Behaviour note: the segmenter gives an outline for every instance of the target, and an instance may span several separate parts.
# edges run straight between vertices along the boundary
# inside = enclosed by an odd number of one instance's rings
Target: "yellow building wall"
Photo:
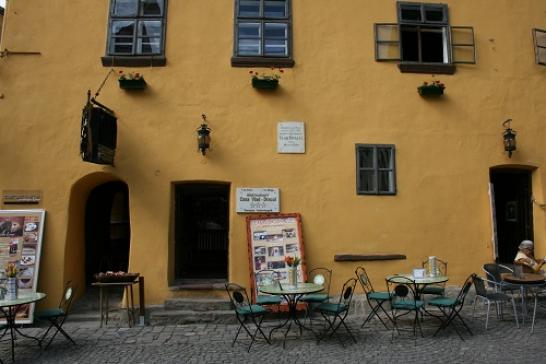
[[[450,284],[459,285],[471,272],[480,272],[482,264],[492,260],[491,227],[488,188],[490,167],[511,164],[533,167],[533,195],[544,204],[544,136],[546,68],[535,65],[531,28],[546,28],[546,3],[538,0],[447,0],[451,24],[474,26],[477,54],[477,65],[458,65],[456,74],[434,76],[446,84],[446,95],[436,100],[421,98],[415,88],[434,77],[424,74],[401,73],[395,63],[374,61],[374,22],[396,22],[396,1],[358,0],[293,0],[293,43],[295,66],[286,70],[275,93],[261,93],[251,87],[249,69],[230,67],[233,45],[233,0],[169,1],[166,32],[166,67],[114,68],[142,72],[149,86],[143,93],[128,93],[118,87],[115,77],[110,77],[97,100],[114,109],[118,118],[118,142],[115,167],[83,163],[79,155],[80,117],[88,89],[95,91],[110,69],[101,65],[107,38],[108,1],[11,1],[7,9],[3,47],[14,51],[40,51],[42,55],[12,55],[0,59],[0,165],[0,190],[17,189],[41,190],[47,213],[39,289],[50,294],[44,305],[55,305],[65,280],[73,279],[83,284],[83,214],[86,195],[95,184],[118,179],[128,183],[131,224],[130,271],[145,275],[147,304],[157,304],[170,297],[195,293],[168,289],[172,266],[172,183],[184,181],[222,181],[231,183],[229,251],[229,280],[247,285],[249,275],[245,215],[234,212],[236,187],[280,187],[282,212],[301,212],[308,268],[326,266],[334,269],[332,292],[337,292],[359,263],[333,262],[335,253],[375,254],[386,253],[406,254],[407,260],[366,262],[365,266],[379,289],[386,274],[408,271],[432,254],[449,261]],[[355,143],[396,144],[396,196],[358,196],[355,191]],[[299,155],[276,154],[276,128],[278,121],[304,120],[306,129],[306,154]],[[212,150],[204,157],[196,151],[196,129],[204,112],[212,129]],[[509,160],[503,149],[501,123],[510,117],[518,133],[518,150]],[[545,256],[545,210],[535,203],[534,228],[538,256]]]

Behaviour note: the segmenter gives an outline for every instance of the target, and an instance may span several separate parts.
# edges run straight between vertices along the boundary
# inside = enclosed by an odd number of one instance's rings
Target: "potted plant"
[[[278,68],[278,74],[275,70],[275,68],[271,68],[272,72],[268,74],[264,73],[260,73],[255,71],[248,71],[251,75],[252,79],[252,86],[257,89],[266,89],[273,90],[278,87],[279,80],[281,77],[280,73],[284,73],[283,69]]]
[[[431,83],[423,82],[423,84],[417,88],[418,91],[420,95],[424,96],[425,95],[443,95],[445,87],[445,85],[438,80],[436,80]]]
[[[120,88],[127,90],[138,90],[146,88],[146,83],[144,79],[142,74],[135,72],[124,73],[124,71],[119,71],[119,75],[118,79]]]

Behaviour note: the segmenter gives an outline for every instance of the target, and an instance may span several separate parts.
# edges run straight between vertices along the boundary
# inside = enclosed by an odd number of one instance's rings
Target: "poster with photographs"
[[[277,272],[280,277],[281,284],[288,284],[287,266],[285,260],[288,256],[301,258],[301,263],[297,268],[298,282],[303,282],[307,279],[307,275],[304,256],[304,248],[301,225],[301,216],[295,212],[290,214],[261,215],[247,216],[247,240],[248,238],[251,278],[252,296],[254,302],[256,297],[258,284],[256,273],[262,270],[273,270]]]
[[[8,263],[13,262],[17,265],[17,283],[19,293],[32,292],[36,292],[43,232],[45,214],[45,210],[41,209],[34,209],[32,210],[0,210],[0,284],[4,287],[6,280],[5,270]],[[34,304],[21,306],[16,315],[16,323],[24,324],[33,322]]]

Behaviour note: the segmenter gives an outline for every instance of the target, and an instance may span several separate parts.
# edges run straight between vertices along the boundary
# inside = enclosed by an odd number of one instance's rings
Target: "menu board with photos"
[[[18,270],[17,277],[18,293],[32,292],[36,292],[43,232],[45,214],[45,210],[41,209],[34,209],[32,210],[0,210],[0,278],[6,279],[5,270],[8,263],[13,261],[16,265]],[[34,304],[21,306],[16,315],[16,323],[32,323],[33,319]]]
[[[257,288],[261,282],[257,282],[256,272],[266,269],[278,271],[281,284],[288,284],[288,268],[285,261],[285,257],[289,256],[294,257],[299,257],[301,261],[297,268],[298,283],[307,280],[307,275],[304,254],[304,248],[301,225],[301,216],[295,212],[290,214],[259,215],[247,216],[247,240],[248,238],[251,278],[252,296],[254,302],[257,294]]]

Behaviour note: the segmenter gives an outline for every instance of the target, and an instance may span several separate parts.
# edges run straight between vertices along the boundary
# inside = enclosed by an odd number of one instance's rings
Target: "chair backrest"
[[[247,307],[251,307],[250,301],[247,293],[245,288],[237,284],[233,283],[226,283],[225,286],[227,292],[229,296],[230,300],[236,311],[239,308]]]
[[[477,277],[476,273],[472,273],[472,274],[468,276],[463,285],[460,291],[457,296],[456,301],[461,307],[464,303],[466,296],[468,293],[471,287],[475,277]]]
[[[500,283],[501,282],[501,278],[500,274],[499,265],[495,263],[487,263],[483,265],[483,269],[486,274],[486,277],[490,280],[496,283]],[[489,286],[494,286],[490,284],[489,284]]]
[[[436,259],[436,269],[438,270],[439,274],[443,276],[447,276],[447,261],[437,258]],[[422,263],[422,267],[426,269],[427,272],[430,271],[429,262],[428,258],[427,260],[423,261]]]
[[[408,277],[399,275],[395,275],[386,279],[387,289],[389,293],[391,304],[401,302],[409,303],[413,303],[415,308],[417,306],[416,298],[417,296],[417,288],[416,284],[414,280]]]
[[[75,296],[76,288],[73,286],[71,281],[68,281],[65,285],[64,292],[63,290],[63,295],[59,303],[59,308],[63,311],[65,315],[68,314],[69,311],[71,307],[74,296]]]
[[[362,266],[358,266],[355,271],[355,274],[365,294],[369,293],[374,292],[374,289],[372,284],[367,274],[366,270]]]
[[[257,272],[255,274],[257,286],[267,285],[271,285],[275,283],[279,280],[279,272],[269,269],[264,269],[266,270],[261,270]]]
[[[344,284],[342,288],[340,297],[339,298],[338,306],[344,306],[347,310],[350,306],[350,305],[354,292],[357,280],[353,276],[353,278],[348,279]]]
[[[475,289],[477,297],[478,296],[482,297],[486,297],[487,295],[487,291],[484,280],[480,277],[476,275],[473,278],[473,282]]]
[[[329,294],[330,290],[330,286],[332,274],[332,270],[327,268],[315,268],[309,271],[308,276],[308,281],[314,283],[319,284],[323,284],[324,288],[322,292]]]

